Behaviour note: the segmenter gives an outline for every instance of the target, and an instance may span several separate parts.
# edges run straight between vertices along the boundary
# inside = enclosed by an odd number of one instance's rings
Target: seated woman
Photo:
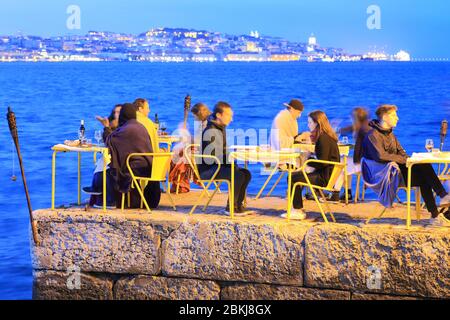
[[[357,173],[361,171],[362,143],[365,137],[370,130],[369,121],[369,115],[368,110],[362,107],[356,107],[352,112],[352,124],[351,129],[355,143],[354,153],[352,158],[348,157],[347,162],[348,184],[348,193],[350,202],[353,199],[352,194],[351,185],[352,187],[352,175]],[[339,196],[340,191],[336,191],[331,194],[330,201],[345,201],[345,193]],[[338,190],[340,189],[344,182],[344,172],[341,177],[336,184]]]
[[[194,126],[194,143],[199,144],[201,143],[202,138],[202,134],[206,127],[208,123],[208,119],[211,115],[211,111],[210,110],[206,104],[200,102],[196,104],[192,107],[191,112],[193,115],[195,119]]]
[[[125,104],[122,108],[119,118],[119,128],[112,133],[105,141],[111,155],[111,173],[115,183],[116,190],[121,193],[127,193],[131,191],[131,208],[140,208],[140,196],[135,188],[131,190],[131,185],[132,179],[127,167],[126,162],[129,155],[133,153],[153,153],[151,140],[145,127],[136,120],[136,106],[132,104]],[[140,176],[151,176],[152,157],[145,156],[131,158],[130,165],[135,175]],[[156,208],[159,204],[161,193],[159,182],[148,183],[147,189],[145,189],[144,194],[150,208]]]
[[[338,145],[338,139],[329,122],[325,113],[321,111],[314,111],[308,115],[308,126],[311,133],[311,139],[315,144],[315,154],[317,159],[327,161],[340,162],[340,157]],[[309,168],[307,166],[308,178],[313,185],[326,186],[331,176],[334,166],[325,164],[315,163],[311,163]],[[291,219],[302,220],[306,218],[305,210],[303,210],[302,187],[296,189],[293,200],[293,209],[291,212]],[[296,172],[292,174],[292,185],[298,182],[306,182],[303,172]],[[285,217],[286,213],[282,216]]]

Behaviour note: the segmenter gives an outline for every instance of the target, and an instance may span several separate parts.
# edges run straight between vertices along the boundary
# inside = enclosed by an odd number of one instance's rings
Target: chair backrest
[[[152,165],[151,180],[156,181],[165,181],[167,173],[170,169],[170,164],[172,160],[173,154],[174,153],[155,153],[153,156]]]
[[[336,185],[339,178],[341,176],[344,169],[345,165],[344,163],[337,163],[335,164],[328,183],[326,188],[327,190],[332,191],[335,189],[335,185]]]
[[[173,153],[164,152],[166,153],[134,153],[129,155],[127,159],[127,165],[128,169],[133,176],[138,179],[145,179],[149,181],[166,181],[166,176],[170,168],[170,164],[172,160]],[[152,169],[150,177],[145,177],[137,176],[133,174],[130,164],[130,160],[134,157],[152,157]]]

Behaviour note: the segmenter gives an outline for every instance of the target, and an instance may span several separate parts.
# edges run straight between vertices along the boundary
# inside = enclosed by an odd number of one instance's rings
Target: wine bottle
[[[85,131],[84,120],[81,120],[81,124],[79,130],[79,139],[81,145],[84,142],[85,138]]]
[[[155,119],[154,123],[155,123],[156,130],[159,134],[159,130],[160,124],[158,117],[158,114],[155,114]]]

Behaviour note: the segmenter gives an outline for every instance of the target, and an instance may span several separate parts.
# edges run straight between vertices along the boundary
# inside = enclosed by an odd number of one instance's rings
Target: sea
[[[203,102],[212,108],[217,101],[226,101],[234,108],[234,119],[229,129],[244,129],[269,130],[273,119],[291,98],[300,98],[306,107],[305,113],[299,121],[300,131],[306,131],[307,113],[318,109],[325,111],[334,125],[342,127],[349,124],[351,110],[357,106],[364,106],[373,112],[379,104],[397,104],[400,121],[395,132],[408,153],[425,152],[425,139],[433,139],[438,148],[441,120],[450,120],[450,63],[446,62],[272,63],[183,63],[179,64],[111,62],[75,63],[0,63],[0,112],[3,118],[0,122],[0,167],[4,173],[0,173],[0,299],[32,299],[32,271],[29,244],[29,224],[28,211],[19,166],[6,119],[7,107],[10,106],[16,115],[24,167],[33,209],[49,208],[51,201],[51,147],[68,139],[76,139],[81,120],[85,120],[86,134],[94,141],[94,132],[102,127],[95,119],[96,115],[107,116],[115,104],[134,101],[138,97],[149,99],[152,119],[157,112],[159,120],[166,123],[170,133],[176,130],[183,117],[184,97],[190,93],[193,103]],[[77,202],[77,157],[73,154],[58,156],[57,166],[56,205]],[[254,164],[251,168],[253,176],[249,191],[255,195],[266,177],[261,175],[260,166]],[[90,185],[93,169],[93,159],[84,155],[82,167],[83,185]],[[282,181],[275,193],[281,196],[285,192],[286,182]],[[15,174],[17,181],[11,179]]]

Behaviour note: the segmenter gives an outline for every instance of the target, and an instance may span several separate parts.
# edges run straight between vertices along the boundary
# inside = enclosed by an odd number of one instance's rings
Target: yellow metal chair
[[[167,174],[170,168],[170,162],[172,161],[173,153],[133,153],[128,156],[126,163],[128,169],[131,175],[132,179],[132,187],[137,189],[141,197],[141,204],[142,202],[149,213],[152,210],[149,207],[144,195],[145,186],[146,186],[148,182],[166,182]],[[130,160],[134,157],[141,157],[143,156],[152,157],[152,169],[150,177],[144,177],[136,176],[130,166]],[[174,210],[176,211],[176,207],[173,199],[170,193],[170,189],[167,189],[167,194]],[[124,211],[125,195],[126,194],[122,194],[122,202],[121,207]],[[130,199],[128,197],[128,205]]]
[[[421,209],[425,207],[425,203],[421,203],[421,194],[420,189],[419,187],[415,187],[411,189],[414,189],[415,198],[416,214],[417,220],[421,220]],[[396,200],[401,204],[403,203],[399,197],[397,192],[404,190],[406,193],[408,188],[404,187],[399,187],[397,191]],[[365,201],[365,194],[367,187],[363,180],[362,194],[361,201]]]
[[[221,168],[220,160],[216,157],[211,155],[196,154],[192,154],[191,150],[199,147],[199,145],[192,144],[185,147],[185,156],[189,164],[193,170],[195,176],[202,187],[202,192],[196,203],[190,211],[189,215],[192,215],[205,195],[208,195],[208,200],[202,211],[205,212],[214,197],[218,192],[220,190],[220,186],[224,183],[228,185],[228,190],[231,190],[231,184],[229,180],[223,179],[216,179],[217,176]],[[201,179],[200,174],[198,170],[197,164],[197,160],[205,161],[206,159],[213,160],[218,166],[212,177],[208,180]],[[214,184],[215,188],[212,194],[209,194],[208,189]]]
[[[188,165],[190,166],[194,173],[194,175],[198,182],[202,188],[203,189],[207,188],[200,178],[198,170],[196,166],[197,165],[194,165],[195,161],[192,157],[192,149],[196,150],[201,146],[198,144],[190,144],[185,147],[184,152],[185,155],[189,155],[189,159],[187,156],[186,158],[188,161]],[[214,181],[213,183],[215,188],[219,189],[217,191],[220,195],[222,192],[219,185],[218,186],[218,182]],[[210,194],[208,189],[206,189],[206,193],[209,198]]]
[[[290,207],[289,209],[293,207],[293,200],[296,189],[301,186],[308,187],[310,190],[320,210],[320,212],[325,222],[325,223],[329,223],[315,190],[319,190],[321,197],[322,197],[327,210],[331,217],[333,222],[336,222],[335,218],[327,202],[323,191],[331,192],[335,191],[335,186],[338,179],[346,167],[346,163],[328,161],[311,159],[305,162],[302,167],[299,171],[302,172],[305,178],[306,182],[298,182],[293,185]],[[319,163],[323,164],[334,165],[332,173],[328,183],[326,187],[311,184],[308,176],[305,170],[307,165],[311,163]]]
[[[450,181],[450,166],[447,162],[443,168],[442,172],[441,170],[439,175],[440,176],[438,176],[441,181],[444,182]]]

